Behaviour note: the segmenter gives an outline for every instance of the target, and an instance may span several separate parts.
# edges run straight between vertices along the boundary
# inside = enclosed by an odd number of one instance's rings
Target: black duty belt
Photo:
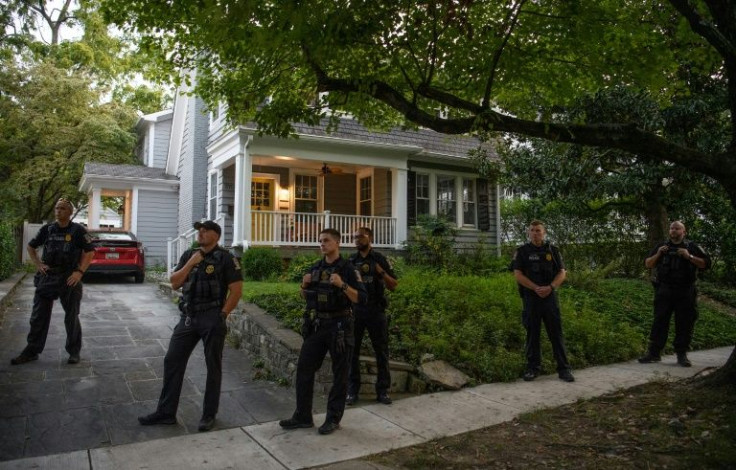
[[[220,301],[210,301],[212,302],[198,303],[192,304],[188,309],[193,313],[200,312],[220,307],[222,305]]]
[[[317,311],[315,314],[315,317],[321,319],[333,319],[346,317],[351,315],[351,309],[347,309],[345,310],[330,312],[321,312]]]

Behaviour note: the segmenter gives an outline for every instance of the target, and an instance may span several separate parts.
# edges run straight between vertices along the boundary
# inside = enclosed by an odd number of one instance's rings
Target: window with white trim
[[[216,219],[217,215],[217,172],[210,173],[209,183],[208,206],[208,218],[212,220]]]
[[[456,180],[455,176],[439,175],[437,177],[437,215],[446,219],[451,222],[457,222],[457,209],[456,204],[457,200],[456,187]]]
[[[296,174],[295,177],[294,193],[295,212],[316,213],[318,206],[318,201],[317,197],[318,193],[318,180],[317,176],[311,175]]]
[[[463,226],[476,226],[476,193],[475,180],[470,178],[462,178],[462,196],[463,210],[462,219]]]
[[[430,215],[430,175],[426,174],[416,174],[416,215]]]
[[[372,216],[372,177],[368,177],[360,178],[359,183],[359,205],[360,215],[368,216]]]

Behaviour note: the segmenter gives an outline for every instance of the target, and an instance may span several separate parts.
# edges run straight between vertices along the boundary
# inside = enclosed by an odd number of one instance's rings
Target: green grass
[[[399,289],[389,294],[390,336],[390,349],[393,358],[418,364],[425,353],[446,360],[465,372],[476,382],[510,381],[519,377],[524,367],[523,355],[525,332],[521,323],[521,301],[513,276],[507,272],[483,277],[439,275],[415,268],[406,268],[402,274]],[[569,358],[574,368],[625,361],[637,357],[645,349],[652,319],[653,290],[651,284],[639,280],[623,279],[602,279],[586,288],[564,286],[558,291]],[[300,298],[298,283],[245,282],[243,299],[257,304],[297,332],[305,302]],[[736,340],[736,322],[721,309],[701,302],[692,345],[693,350],[733,345]],[[543,332],[542,343],[543,370],[551,374],[555,369],[549,342]],[[672,327],[666,353],[671,352]]]

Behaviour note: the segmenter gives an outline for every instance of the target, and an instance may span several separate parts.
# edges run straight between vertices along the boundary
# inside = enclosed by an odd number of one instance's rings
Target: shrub
[[[282,268],[282,261],[280,253],[277,249],[268,247],[253,247],[245,251],[241,259],[241,263],[244,279],[257,280],[275,279],[281,274]]]
[[[514,278],[508,273],[490,275],[485,277],[447,275],[412,266],[402,266],[398,290],[388,293],[390,324],[390,352],[392,359],[400,359],[418,365],[425,354],[446,360],[466,373],[476,382],[510,381],[520,377],[525,365],[524,350],[525,332],[521,322],[521,301]],[[581,282],[578,287],[565,284],[558,292],[569,361],[574,368],[578,368],[633,359],[645,349],[653,316],[652,311],[653,290],[650,283],[636,279],[605,279],[601,277],[592,283]],[[244,296],[281,320],[284,324],[298,332],[304,305],[299,295],[298,283],[247,283]],[[728,314],[703,303],[694,333],[693,347],[697,349],[732,345],[736,327]],[[548,374],[556,370],[549,340],[543,332],[541,341],[543,369]],[[671,352],[672,340],[670,336],[665,353]]]
[[[321,258],[317,255],[312,255],[300,254],[289,260],[288,266],[283,274],[282,279],[286,281],[297,282],[301,282],[304,274],[306,274],[310,267]]]
[[[409,238],[406,242],[407,260],[410,264],[427,266],[439,271],[445,269],[451,264],[452,259],[455,255],[453,249],[455,236],[457,231],[451,223],[444,218],[424,215],[418,217],[417,225],[413,227]]]
[[[8,278],[15,270],[17,266],[16,253],[16,242],[12,228],[8,223],[0,223],[0,280]]]

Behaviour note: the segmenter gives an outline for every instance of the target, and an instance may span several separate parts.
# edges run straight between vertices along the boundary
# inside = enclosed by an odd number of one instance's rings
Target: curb
[[[5,308],[9,302],[10,296],[17,288],[28,273],[24,272],[16,272],[8,278],[0,282],[0,308]]]

